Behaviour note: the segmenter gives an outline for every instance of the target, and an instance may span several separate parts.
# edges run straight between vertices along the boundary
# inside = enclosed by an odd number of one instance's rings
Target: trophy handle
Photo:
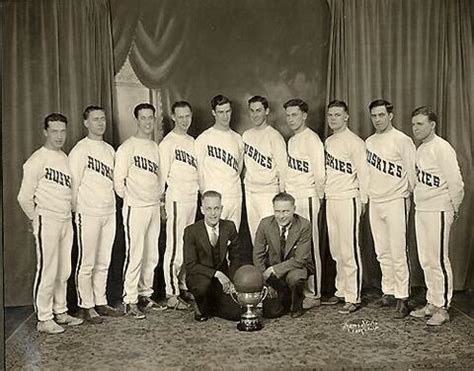
[[[265,299],[268,293],[268,288],[265,286],[264,286],[262,291],[263,293],[261,300],[262,303]]]
[[[236,295],[236,291],[232,290],[230,291],[230,295],[234,302],[236,303],[240,306],[242,306],[239,302],[234,295]]]

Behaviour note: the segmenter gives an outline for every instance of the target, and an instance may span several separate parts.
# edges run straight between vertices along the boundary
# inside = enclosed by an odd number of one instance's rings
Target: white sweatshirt
[[[250,192],[273,193],[278,193],[280,189],[284,189],[284,177],[286,172],[287,160],[286,144],[280,133],[271,126],[267,125],[263,128],[251,128],[243,133],[244,149],[244,161],[246,169],[244,182],[246,191]]]
[[[399,130],[392,128],[387,132],[380,134],[376,133],[366,139],[367,153],[367,160],[369,167],[369,190],[368,192],[370,200],[374,202],[386,202],[401,198],[407,198],[414,188],[415,182],[415,155],[416,149],[412,139]]]
[[[460,171],[455,151],[447,141],[436,135],[433,139],[420,145],[416,153],[416,173],[417,179],[414,193],[415,207],[417,211],[444,211],[453,210],[457,212],[464,196],[464,185]]]
[[[117,150],[114,172],[114,183],[117,194],[124,199],[125,204],[132,207],[142,207],[151,206],[159,204],[162,191],[159,179],[159,151],[158,144],[152,140],[137,138],[133,135],[123,143]]]
[[[76,144],[69,154],[69,165],[72,177],[72,186],[73,196],[72,198],[73,210],[86,215],[99,216],[112,215],[115,211],[115,196],[113,188],[113,173],[115,152],[112,146],[103,141],[92,140],[86,137]]]
[[[325,191],[327,199],[350,199],[354,197],[359,197],[363,203],[367,203],[368,171],[366,157],[366,150],[365,143],[360,137],[353,133],[350,129],[346,128],[344,131],[333,134],[325,140],[326,156],[326,182]]]
[[[35,215],[44,215],[59,220],[67,220],[71,218],[71,202],[72,196],[71,185],[72,181],[66,154],[62,151],[52,150],[42,147],[33,153],[23,166],[23,178],[20,190],[17,198],[21,207],[29,219],[32,221]]]
[[[163,139],[159,146],[160,154],[160,161],[162,189],[167,185],[166,196],[169,200],[176,201],[192,201],[196,199],[198,188],[198,183],[197,162],[194,147],[194,139],[188,134],[181,135],[172,131]]]
[[[200,134],[195,142],[195,148],[198,164],[199,183],[201,191],[214,190],[228,197],[241,197],[241,188],[240,175],[243,165],[243,157],[244,147],[242,137],[237,133],[230,129],[226,131],[219,130],[212,127]]]
[[[306,127],[303,131],[290,138],[288,144],[288,168],[286,178],[286,191],[296,197],[318,197],[322,199],[324,196],[325,172],[325,160],[324,147],[317,133]]]

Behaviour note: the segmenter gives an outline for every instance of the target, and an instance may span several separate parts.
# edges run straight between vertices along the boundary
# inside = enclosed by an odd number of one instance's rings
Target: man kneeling
[[[184,231],[184,258],[186,270],[186,282],[188,289],[193,295],[196,301],[195,316],[196,321],[205,321],[214,315],[222,318],[236,321],[240,319],[241,309],[239,305],[234,302],[230,295],[234,287],[230,279],[234,274],[240,263],[240,246],[239,237],[235,226],[232,221],[220,219],[222,211],[221,194],[215,191],[206,191],[202,196],[201,211],[204,215],[204,219],[186,227]]]
[[[272,318],[279,317],[291,311],[291,317],[295,318],[305,314],[302,305],[304,296],[303,292],[308,273],[307,265],[311,262],[311,225],[309,221],[295,213],[295,198],[288,193],[279,193],[273,199],[274,215],[262,219],[257,229],[253,254],[253,263],[262,273],[268,289],[268,294],[263,305],[263,317]]]

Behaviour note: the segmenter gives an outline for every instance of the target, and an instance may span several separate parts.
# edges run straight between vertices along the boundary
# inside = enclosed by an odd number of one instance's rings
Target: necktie
[[[286,236],[287,226],[283,226],[281,229],[280,240],[281,260],[283,261],[284,260],[286,241]]]
[[[213,247],[215,247],[217,243],[218,237],[216,229],[216,227],[212,227],[214,228],[211,228],[210,238],[210,242]]]

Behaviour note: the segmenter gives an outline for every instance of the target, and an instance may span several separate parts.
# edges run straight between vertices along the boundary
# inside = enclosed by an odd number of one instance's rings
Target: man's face
[[[175,111],[173,115],[172,113],[172,118],[175,122],[175,128],[177,132],[181,134],[185,134],[189,128],[191,124],[192,120],[192,113],[189,107],[185,106],[186,107],[179,107],[175,108]]]
[[[289,107],[287,108],[286,109],[286,119],[289,126],[295,133],[297,133],[301,132],[304,128],[305,122],[307,117],[307,113],[303,112],[299,107]]]
[[[216,106],[215,110],[212,110],[212,113],[215,118],[216,124],[222,127],[223,128],[229,128],[230,126],[231,115],[232,111],[230,103],[224,103],[226,104]]]
[[[44,135],[46,138],[45,146],[50,149],[59,150],[64,146],[66,139],[66,123],[59,121],[50,121],[48,124],[48,128],[44,131]]]
[[[84,125],[88,128],[89,134],[95,137],[101,138],[104,134],[106,129],[106,119],[105,112],[101,110],[90,111],[87,119],[85,120]]]
[[[414,136],[417,140],[423,141],[430,136],[433,132],[435,128],[435,122],[429,120],[428,116],[421,114],[412,117],[412,128]]]
[[[155,119],[154,112],[150,109],[141,109],[138,113],[137,122],[137,126],[139,131],[148,136],[152,134],[154,129]]]
[[[269,113],[269,108],[265,109],[262,103],[260,102],[253,102],[249,104],[250,117],[253,123],[256,127],[258,127],[265,123],[268,115]]]
[[[201,211],[204,216],[204,220],[207,225],[212,226],[217,225],[220,219],[222,211],[222,206],[221,201],[219,197],[205,197],[202,202]]]
[[[274,215],[277,222],[279,226],[286,226],[291,223],[295,212],[295,205],[290,201],[277,201],[273,203]]]
[[[383,133],[387,131],[392,127],[391,122],[394,114],[388,112],[385,106],[378,106],[373,108],[370,112],[371,121],[377,133]]]
[[[339,132],[345,129],[347,125],[347,123],[349,116],[345,110],[341,107],[331,107],[328,109],[327,116],[328,124],[331,129],[335,132]]]

